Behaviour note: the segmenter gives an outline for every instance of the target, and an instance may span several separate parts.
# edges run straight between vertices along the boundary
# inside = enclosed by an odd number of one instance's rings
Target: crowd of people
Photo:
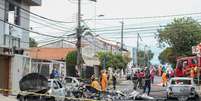
[[[143,69],[134,72],[133,75],[132,79],[133,83],[133,89],[136,90],[137,88],[142,89],[143,89],[143,93],[146,93],[146,89],[148,89],[147,94],[148,95],[149,95],[151,88],[151,83],[155,83],[154,82],[155,69],[154,66],[150,66],[150,68],[146,67],[145,65],[144,67],[140,67]]]

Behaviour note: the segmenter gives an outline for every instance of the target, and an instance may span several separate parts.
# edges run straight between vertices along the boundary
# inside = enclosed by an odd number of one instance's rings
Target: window
[[[191,85],[191,80],[178,80],[174,79],[176,80],[172,80],[171,84],[182,85]]]
[[[186,60],[184,60],[183,63],[183,68],[187,66],[188,65],[188,61]]]
[[[9,48],[13,47],[20,48],[20,40],[21,42],[20,38],[19,38],[12,36],[8,35],[4,35],[4,40],[3,38],[4,42],[4,45],[9,46],[11,47]]]
[[[198,60],[197,62],[197,59],[193,58],[195,59],[192,59],[192,64],[197,64]]]
[[[51,87],[51,81],[48,81],[48,87]]]
[[[72,83],[72,79],[71,78],[67,78],[65,79],[66,83]]]
[[[62,84],[58,81],[57,82],[59,86],[59,88],[62,88]]]
[[[53,83],[53,87],[54,89],[58,89],[59,88],[55,80]]]
[[[20,25],[20,9],[19,5],[21,4],[21,0],[15,0],[15,2],[12,1],[12,3],[10,2],[6,2],[7,4],[6,3],[7,15],[6,20],[10,23],[18,25]]]

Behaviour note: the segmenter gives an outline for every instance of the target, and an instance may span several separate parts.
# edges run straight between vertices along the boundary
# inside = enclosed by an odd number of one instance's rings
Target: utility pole
[[[136,68],[138,68],[138,52],[139,48],[138,50],[139,46],[139,33],[137,33],[137,45],[136,52],[137,56],[136,63]]]
[[[76,42],[77,50],[77,59],[76,63],[78,71],[80,71],[81,67],[81,0],[78,0],[78,8],[77,23],[77,44]]]
[[[123,35],[124,31],[123,33],[124,29],[124,23],[125,22],[121,21],[121,56],[123,52]]]
[[[146,44],[144,47],[144,63],[146,63]]]

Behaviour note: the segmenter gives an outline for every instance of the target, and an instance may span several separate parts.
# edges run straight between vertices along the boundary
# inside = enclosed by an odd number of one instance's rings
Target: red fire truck
[[[201,72],[201,43],[199,44],[198,45],[193,47],[192,49],[192,53],[196,55],[192,56],[179,58],[178,57],[175,71],[176,76],[179,77],[186,76],[190,76],[191,71],[192,69],[195,70],[195,77],[199,77],[200,73],[201,74],[200,70]]]

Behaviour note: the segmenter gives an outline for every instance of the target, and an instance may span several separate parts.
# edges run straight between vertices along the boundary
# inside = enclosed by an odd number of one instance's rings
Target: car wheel
[[[197,94],[194,98],[194,101],[200,101],[200,99],[198,95]]]
[[[23,96],[19,96],[18,100],[21,101],[26,101],[24,97]]]
[[[54,97],[52,97],[47,99],[45,100],[47,101],[56,101]]]
[[[166,98],[167,100],[171,98],[167,95],[169,94],[166,94]]]

